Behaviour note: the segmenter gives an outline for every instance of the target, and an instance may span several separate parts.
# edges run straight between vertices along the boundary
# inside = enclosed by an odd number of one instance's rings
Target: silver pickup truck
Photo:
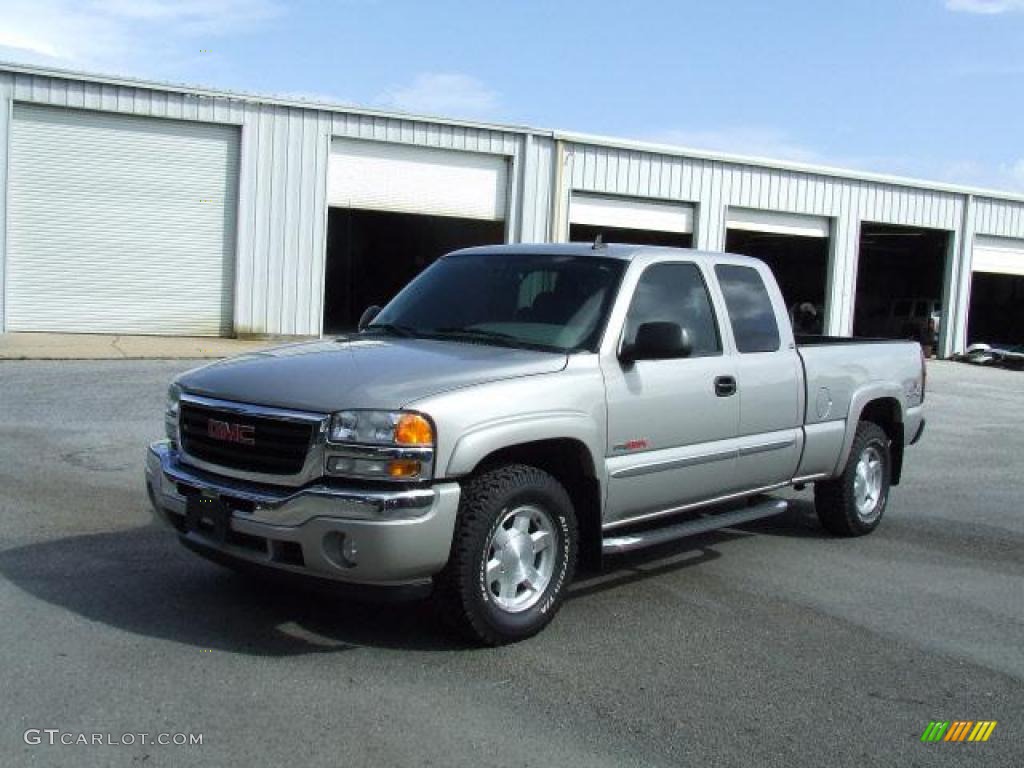
[[[150,446],[145,477],[155,512],[190,549],[228,565],[274,569],[365,588],[429,588],[450,624],[482,643],[497,644],[525,638],[541,630],[559,609],[580,559],[599,566],[601,557],[780,513],[787,502],[765,495],[774,490],[813,483],[820,523],[837,536],[858,536],[876,529],[902,470],[905,446],[917,442],[924,428],[925,365],[918,343],[793,336],[780,290],[766,265],[749,257],[643,246],[575,244],[485,247],[454,252],[432,264],[384,308],[368,308],[357,333],[245,355],[189,371],[169,386],[165,439]]]

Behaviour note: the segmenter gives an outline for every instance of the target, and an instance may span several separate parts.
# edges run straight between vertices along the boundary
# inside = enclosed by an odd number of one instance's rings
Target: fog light
[[[346,564],[350,566],[355,566],[357,562],[358,549],[355,540],[349,535],[343,536],[341,551],[342,557]]]
[[[370,477],[387,476],[388,462],[383,460],[355,459],[353,466],[353,473],[362,476]]]
[[[323,553],[332,564],[340,568],[352,568],[356,566],[356,560],[358,556],[358,549],[354,540],[346,534],[335,531],[331,531],[325,535],[322,541]]]
[[[340,456],[330,456],[327,461],[327,471],[330,475],[369,478],[376,478],[409,479],[419,477],[423,468],[420,460],[396,459],[390,460],[385,458],[377,459],[371,459]]]
[[[344,457],[331,457],[328,462],[328,471],[331,473],[340,474],[351,473],[355,464],[355,459]]]
[[[388,473],[390,477],[397,478],[409,478],[416,477],[421,472],[421,462],[414,460],[392,460],[388,466]]]

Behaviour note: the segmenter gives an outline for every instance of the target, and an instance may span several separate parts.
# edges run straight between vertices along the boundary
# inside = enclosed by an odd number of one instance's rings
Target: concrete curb
[[[0,360],[127,360],[150,359],[216,359],[280,345],[284,340],[183,337],[133,336],[87,334],[9,333],[0,336]]]

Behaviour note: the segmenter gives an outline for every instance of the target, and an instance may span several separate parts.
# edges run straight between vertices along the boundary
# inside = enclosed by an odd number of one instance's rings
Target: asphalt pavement
[[[809,492],[790,494],[795,501],[786,516],[614,560],[606,571],[578,581],[558,618],[540,637],[507,648],[477,649],[454,642],[439,627],[428,603],[369,605],[250,580],[196,558],[150,521],[142,474],[146,442],[160,436],[165,385],[188,361],[0,361],[0,766],[582,766],[1021,766],[1024,754],[1024,374],[944,363],[930,365],[927,428],[922,444],[909,451],[904,476],[878,532],[855,541],[829,538],[815,520]],[[998,723],[987,743],[920,743],[930,720],[994,720]],[[137,734],[202,734],[202,745],[144,745]],[[93,734],[134,744],[59,744]]]

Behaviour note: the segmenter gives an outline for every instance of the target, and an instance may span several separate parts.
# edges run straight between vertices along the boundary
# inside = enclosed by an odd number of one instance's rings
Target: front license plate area
[[[230,524],[230,511],[219,497],[200,493],[194,493],[187,496],[185,521],[187,530],[202,534],[212,538],[220,544],[225,544]]]

